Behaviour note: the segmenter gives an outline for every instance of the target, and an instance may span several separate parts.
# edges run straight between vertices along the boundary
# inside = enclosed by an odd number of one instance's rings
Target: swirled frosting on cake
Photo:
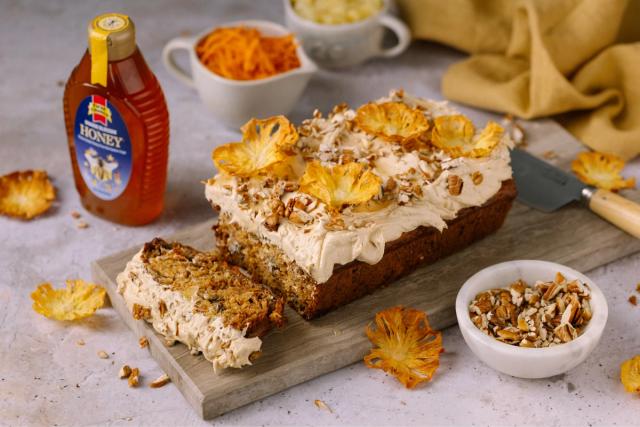
[[[263,240],[278,247],[320,284],[331,277],[335,266],[357,260],[372,264],[382,260],[386,243],[397,239],[404,233],[422,226],[443,230],[461,209],[482,205],[500,190],[503,181],[511,178],[510,156],[511,140],[505,135],[485,157],[454,157],[430,144],[410,148],[367,133],[354,125],[355,110],[339,105],[326,118],[316,113],[313,118],[305,121],[299,128],[300,138],[296,146],[296,160],[292,166],[301,176],[308,161],[315,160],[328,167],[352,161],[366,163],[381,180],[382,195],[363,205],[346,207],[337,215],[321,201],[301,191],[295,181],[274,180],[270,177],[241,178],[220,172],[205,185],[206,199],[220,211],[221,220],[234,223]],[[414,109],[419,109],[429,120],[458,113],[444,102],[424,100],[393,91],[390,96],[375,102],[401,102]],[[274,210],[279,212],[274,227]]]

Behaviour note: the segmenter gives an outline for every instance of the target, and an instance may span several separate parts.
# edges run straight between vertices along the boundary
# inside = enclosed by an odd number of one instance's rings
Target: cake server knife
[[[640,205],[621,196],[606,190],[594,188],[583,183],[573,176],[551,165],[520,149],[512,149],[511,154],[511,163],[518,193],[518,200],[527,205],[545,212],[552,212],[573,201],[581,201],[592,211],[611,223],[635,237],[640,239]]]

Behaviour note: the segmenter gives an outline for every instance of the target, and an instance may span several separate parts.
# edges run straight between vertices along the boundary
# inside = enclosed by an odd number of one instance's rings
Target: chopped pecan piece
[[[459,176],[455,175],[449,175],[447,179],[448,189],[449,193],[454,196],[461,194],[463,186],[463,181]]]
[[[150,318],[151,316],[151,310],[136,303],[134,303],[132,309],[132,314],[134,319],[139,320],[145,320]]]
[[[477,171],[475,171],[471,176],[473,184],[476,185],[480,185],[483,181],[483,176],[481,172]]]

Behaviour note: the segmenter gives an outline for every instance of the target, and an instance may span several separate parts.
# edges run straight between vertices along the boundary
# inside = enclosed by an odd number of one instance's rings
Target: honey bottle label
[[[90,95],[81,101],[76,112],[74,130],[74,139],[77,163],[83,179],[90,191],[97,197],[103,200],[112,200],[117,198],[126,188],[130,178],[132,166],[132,160],[131,143],[126,125],[116,107],[104,97],[99,95]]]

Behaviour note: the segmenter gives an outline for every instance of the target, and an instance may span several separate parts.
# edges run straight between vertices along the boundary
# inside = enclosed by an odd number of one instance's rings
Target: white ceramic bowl
[[[258,20],[246,20],[227,23],[210,29],[195,37],[178,37],[172,40],[164,47],[162,56],[165,67],[179,80],[187,85],[196,89],[205,105],[218,119],[229,127],[238,128],[252,118],[261,118],[290,113],[303,92],[312,75],[317,71],[317,66],[306,54],[299,44],[296,52],[301,64],[298,68],[266,78],[247,81],[231,80],[215,74],[203,65],[198,58],[195,49],[200,40],[216,28],[244,26],[257,29],[265,36],[281,36],[291,33],[286,28],[273,22]],[[189,54],[191,73],[181,68],[175,61],[173,54],[177,49],[185,49]]]
[[[608,308],[604,295],[592,280],[575,270],[557,263],[534,260],[518,260],[497,264],[481,270],[466,281],[458,293],[456,301],[456,313],[459,326],[466,343],[477,357],[496,370],[519,378],[544,378],[560,374],[570,370],[582,363],[597,345],[603,332],[608,316]],[[470,303],[478,293],[493,288],[505,287],[519,279],[523,279],[531,287],[537,280],[552,281],[558,271],[569,280],[577,279],[590,287],[593,316],[585,328],[582,335],[570,342],[547,348],[523,348],[503,343],[481,332],[471,321],[468,309]]]
[[[411,41],[411,35],[408,27],[405,23],[388,12],[391,4],[391,0],[383,0],[383,7],[379,12],[361,21],[350,23],[333,25],[321,24],[308,20],[298,15],[294,10],[290,0],[283,0],[284,4],[286,25],[300,38],[307,53],[321,66],[331,68],[339,68],[353,66],[374,57],[390,58],[399,55],[407,49]],[[383,38],[385,29],[392,31],[399,40],[395,46],[387,48],[383,47]]]

